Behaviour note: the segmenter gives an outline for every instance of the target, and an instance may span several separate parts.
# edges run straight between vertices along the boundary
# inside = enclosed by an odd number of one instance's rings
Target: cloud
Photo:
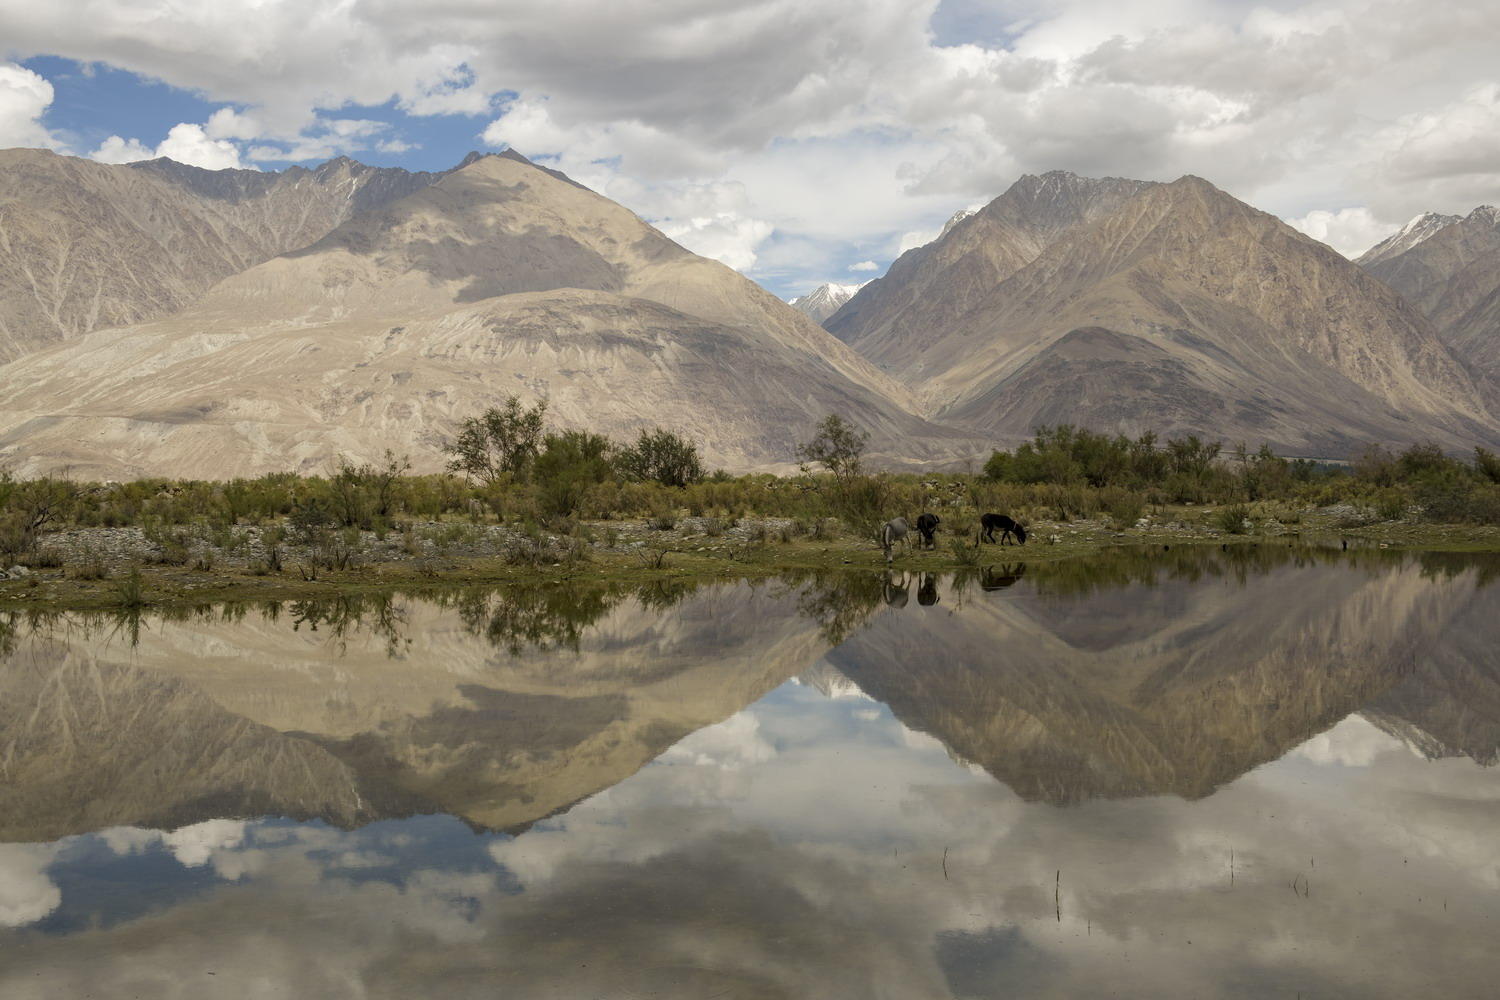
[[[109,136],[88,156],[100,162],[119,164],[161,157],[166,157],[178,162],[211,170],[242,167],[239,148],[226,138],[214,138],[205,126],[191,123],[179,123],[171,128],[165,138],[152,150],[134,138],[126,139],[116,135]],[[209,126],[216,126],[212,118]],[[221,117],[216,113],[214,119]]]
[[[0,147],[35,147],[56,148],[59,144],[40,120],[54,100],[54,89],[48,81],[37,73],[11,63],[0,62]]]
[[[156,153],[136,139],[126,139],[117,135],[111,135],[104,140],[99,147],[89,154],[90,158],[103,163],[118,164],[134,162],[154,158]]]
[[[864,260],[849,265],[847,270],[854,272],[867,272],[879,270],[879,266],[874,260]]]
[[[46,873],[55,853],[50,848],[32,845],[0,844],[0,927],[17,927],[32,923],[45,917],[61,904],[61,892]]]
[[[412,115],[493,113],[484,141],[538,155],[721,259],[794,284],[919,243],[961,205],[995,197],[1021,173],[1056,169],[1159,180],[1195,172],[1267,210],[1326,230],[1342,247],[1424,211],[1459,212],[1500,199],[1500,111],[1492,62],[1500,8],[1490,0],[1292,0],[1267,6],[1238,0],[883,0],[706,0],[685,17],[680,0],[619,4],[598,0],[563,0],[549,5],[503,0],[479,10],[466,3],[276,4],[235,0],[186,7],[150,0],[124,7],[62,0],[0,18],[10,50],[109,63],[221,101],[256,126],[209,120],[205,140],[241,144],[241,160],[307,159],[377,147],[397,152],[406,137],[341,125],[349,107],[391,105]],[[50,99],[30,73],[21,92],[0,88],[0,124],[42,140],[37,117]],[[726,183],[743,187],[740,204],[703,209],[702,190]],[[201,158],[230,156],[194,136],[188,143]],[[99,155],[136,155],[122,138]]]
[[[1376,219],[1368,207],[1361,206],[1337,211],[1315,210],[1302,217],[1286,219],[1287,223],[1304,234],[1329,245],[1351,259],[1358,256],[1399,229],[1397,225]]]

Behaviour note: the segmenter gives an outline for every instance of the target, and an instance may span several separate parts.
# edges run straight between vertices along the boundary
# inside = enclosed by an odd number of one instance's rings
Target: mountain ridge
[[[1062,420],[1106,431],[1190,433],[1262,443],[1296,454],[1346,455],[1372,440],[1409,441],[1434,438],[1455,449],[1498,436],[1490,402],[1493,390],[1443,345],[1429,322],[1398,295],[1329,248],[1191,175],[1166,184],[1109,182],[1045,175],[1020,181],[1019,197],[1009,192],[927,248],[909,253],[826,323],[829,329],[917,392],[929,417],[1004,439],[1025,438],[1038,423]],[[1031,256],[1011,231],[981,224],[993,209],[1046,203],[1037,191],[1053,191],[1065,204],[1055,217],[1030,224],[1039,244]],[[1086,356],[1091,344],[1118,361],[1130,355],[1125,369]],[[890,321],[883,299],[922,322]],[[1068,206],[1069,189],[1088,196]]]
[[[42,150],[10,149],[0,151],[0,363],[91,331],[157,319],[187,307],[217,282],[275,256],[314,242],[355,213],[410,194],[445,174],[365,166],[342,156],[313,168],[293,167],[277,173],[248,170],[209,171],[163,158],[124,165],[103,164]]]
[[[418,468],[439,468],[442,444],[463,420],[511,392],[547,401],[557,424],[626,436],[652,425],[668,425],[698,441],[708,462],[742,470],[791,464],[797,444],[826,412],[842,412],[872,433],[872,451],[892,460],[953,457],[965,435],[922,421],[904,390],[798,312],[724,265],[695,256],[621,206],[514,154],[480,158],[399,200],[357,214],[315,242],[222,280],[192,307],[153,323],[97,332],[0,367],[0,455],[30,472],[65,466],[110,478],[150,474],[214,478],[288,469],[320,471],[338,455],[373,461],[387,448],[410,453]]]

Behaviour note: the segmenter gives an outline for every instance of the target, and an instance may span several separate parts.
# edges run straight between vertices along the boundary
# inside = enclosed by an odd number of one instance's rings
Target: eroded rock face
[[[357,214],[316,242],[224,279],[192,307],[161,321],[87,335],[0,368],[0,453],[25,472],[69,466],[81,474],[118,478],[148,474],[218,478],[284,469],[323,470],[336,455],[375,461],[388,449],[410,454],[418,470],[436,470],[460,422],[513,393],[547,402],[554,423],[624,437],[650,426],[667,426],[696,440],[710,464],[739,470],[791,464],[796,444],[824,414],[837,411],[870,431],[877,459],[923,461],[980,451],[980,442],[917,418],[910,395],[807,318],[727,267],[693,255],[614,203],[513,154],[479,158],[405,198]]]
[[[357,212],[374,208],[426,186],[442,174],[371,167],[341,157],[310,170],[298,167],[279,173],[244,170],[209,171],[164,159],[112,166],[33,149],[0,150],[0,363],[94,330],[152,320],[186,307],[217,282],[277,255],[315,242]]]
[[[1334,252],[1195,177],[1157,184],[1050,175],[1028,179],[930,245],[910,252],[827,321],[827,327],[918,393],[929,415],[1005,438],[1026,437],[1038,424],[1064,421],[1106,431],[1188,433],[1265,443],[1298,454],[1345,455],[1371,439],[1401,442],[1432,438],[1456,448],[1500,436],[1490,391],[1442,341],[1431,323],[1398,295]]]
[[[1401,232],[1360,257],[1358,263],[1397,291],[1433,322],[1443,339],[1458,356],[1492,377],[1500,376],[1500,209],[1483,205],[1466,216],[1422,215]]]

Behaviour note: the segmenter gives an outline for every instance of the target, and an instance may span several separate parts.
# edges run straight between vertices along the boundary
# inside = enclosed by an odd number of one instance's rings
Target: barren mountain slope
[[[402,200],[358,215],[314,244],[222,281],[193,308],[156,323],[95,334],[0,368],[0,455],[27,472],[71,464],[81,473],[114,476],[150,474],[220,477],[283,469],[322,470],[339,454],[371,460],[388,448],[409,453],[420,469],[435,469],[459,422],[510,394],[547,399],[553,422],[623,436],[657,423],[690,434],[712,463],[738,469],[791,462],[795,445],[826,412],[839,412],[872,431],[872,453],[903,459],[950,457],[968,442],[913,415],[908,394],[801,314],[732,270],[686,251],[616,204],[512,154],[485,157]]]
[[[1449,220],[1425,238],[1401,250],[1381,244],[1359,259],[1358,263],[1397,291],[1432,321],[1440,336],[1459,357],[1490,374],[1500,376],[1500,209],[1483,205],[1464,217],[1425,216],[1435,220]]]
[[[1104,216],[1065,232],[948,326],[931,326],[902,348],[911,359],[901,370],[937,419],[959,422],[997,436],[1025,436],[1039,423],[1062,419],[1107,431],[1197,432],[1306,453],[1341,454],[1373,438],[1395,441],[1434,438],[1456,448],[1495,438],[1495,423],[1471,372],[1441,344],[1429,323],[1390,289],[1329,249],[1195,177],[1145,188]],[[942,294],[936,283],[925,294]]]
[[[886,370],[909,382],[919,379],[921,349],[929,339],[950,328],[991,293],[996,285],[1036,258],[1046,246],[1071,229],[1104,216],[1147,185],[1143,182],[1115,178],[1087,179],[1061,170],[1038,176],[1026,175],[979,212],[954,219],[935,242],[908,251],[893,263],[887,275],[868,284],[824,323],[825,327]]]
[[[209,171],[162,159],[126,165],[108,165],[38,150],[0,149],[0,363],[92,330],[156,319],[186,306],[216,282],[276,255],[316,241],[354,213],[412,193],[441,175],[370,167],[340,157],[311,170],[295,167],[279,173],[238,170]]]

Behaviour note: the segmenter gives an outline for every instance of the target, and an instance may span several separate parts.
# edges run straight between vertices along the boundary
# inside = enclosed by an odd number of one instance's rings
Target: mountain
[[[341,157],[310,170],[296,166],[278,174],[244,169],[209,171],[163,159],[124,165],[108,165],[34,149],[0,149],[0,363],[97,329],[151,320],[182,309],[218,281],[284,252],[309,245],[359,211],[385,204],[430,184],[439,174],[371,167]]]
[[[957,225],[965,220],[975,214],[975,211],[967,209],[961,209],[956,212],[948,219],[938,237],[944,236]]]
[[[1097,219],[1143,188],[1145,183],[1114,178],[1091,180],[1060,170],[1040,176],[1025,176],[999,197],[974,214],[956,213],[937,240],[901,254],[884,277],[872,281],[823,324],[831,332],[885,369],[899,373],[922,367],[919,358],[925,345],[979,305],[999,284],[1037,258],[1043,249],[1071,228]]]
[[[375,460],[387,449],[410,454],[418,469],[436,470],[460,422],[514,392],[528,401],[546,398],[553,423],[622,436],[659,424],[697,441],[708,463],[741,469],[791,463],[796,445],[825,413],[839,412],[871,432],[871,457],[894,461],[952,457],[966,438],[917,418],[911,395],[794,309],[729,268],[688,252],[624,208],[512,152],[476,158],[403,198],[357,213],[317,241],[228,277],[186,309],[160,321],[83,335],[0,368],[0,456],[26,473],[69,465],[81,475],[228,477],[288,469],[325,470],[336,455]]]
[[[825,283],[809,294],[791,299],[788,304],[816,322],[821,323],[834,313],[858,291],[861,285]]]
[[[1486,373],[1500,376],[1500,209],[1483,205],[1464,217],[1424,214],[1406,228],[1424,234],[1420,239],[1393,237],[1358,258],[1358,263],[1407,299],[1434,324],[1440,336],[1455,354]]]
[[[1000,438],[1021,439],[1040,424],[1069,422],[1104,431],[1190,433],[1270,445],[1293,454],[1345,456],[1372,440],[1396,442],[1432,439],[1458,449],[1500,436],[1487,396],[1493,391],[1445,346],[1430,323],[1391,289],[1328,248],[1194,176],[1163,185],[1051,174],[1027,178],[936,242],[907,254],[826,322],[828,329],[916,392],[929,416]]]
[[[1407,223],[1401,230],[1377,244],[1356,259],[1356,263],[1368,268],[1382,261],[1394,258],[1412,249],[1450,225],[1462,220],[1462,216],[1444,215],[1429,212],[1417,216]]]

